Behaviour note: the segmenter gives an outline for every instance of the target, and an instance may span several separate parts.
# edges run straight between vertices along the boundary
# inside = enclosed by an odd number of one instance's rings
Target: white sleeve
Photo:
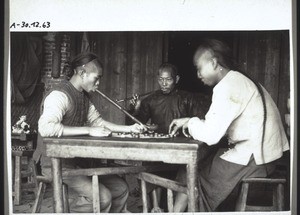
[[[88,113],[87,121],[90,127],[91,126],[102,126],[104,121],[100,114],[92,103],[90,102]]]
[[[223,89],[222,92],[219,92],[213,95],[212,103],[208,112],[205,117],[205,120],[201,120],[196,117],[191,118],[188,123],[188,129],[191,136],[195,139],[206,143],[209,145],[213,145],[218,143],[220,139],[224,136],[231,123],[238,117],[241,112],[243,102],[238,91],[234,92],[229,89]]]
[[[68,109],[69,105],[69,100],[66,94],[62,92],[58,91],[53,91],[45,98],[43,106],[43,112],[38,122],[38,129],[41,136],[46,137],[59,137],[62,135],[64,126],[63,127],[62,121],[63,117]]]

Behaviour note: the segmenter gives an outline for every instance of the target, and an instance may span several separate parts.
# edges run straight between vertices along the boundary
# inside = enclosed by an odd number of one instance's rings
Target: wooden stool
[[[110,167],[92,168],[82,169],[78,169],[68,170],[63,172],[63,176],[69,176],[67,177],[74,176],[72,177],[79,176],[90,176],[92,177],[93,197],[93,212],[96,213],[100,213],[101,210],[100,205],[99,184],[99,176],[108,175],[115,175],[134,174],[138,174],[145,171],[165,171],[175,169],[169,166],[171,165],[161,165],[160,167],[154,166],[124,166],[118,167],[120,166]],[[183,187],[184,192],[188,192]],[[174,187],[173,183],[170,187]],[[127,210],[126,208],[123,210]],[[165,180],[164,183],[166,183]]]
[[[33,171],[34,179],[35,180],[33,180],[36,186],[36,192],[34,204],[32,208],[32,213],[39,213],[41,208],[44,195],[48,184],[48,185],[52,183],[52,179],[38,174],[36,165],[33,161],[33,163],[31,163]],[[70,212],[68,198],[68,192],[67,185],[65,184],[63,184],[63,197],[64,209],[64,213],[68,213]]]
[[[174,212],[174,206],[173,191],[180,192],[187,194],[188,193],[187,188],[186,186],[176,181],[175,181],[161,177],[151,173],[146,172],[142,172],[136,175],[141,181],[142,198],[143,206],[143,213],[147,213],[148,212],[147,191],[146,186],[146,182],[157,185],[163,187],[167,189],[167,198],[168,212]]]
[[[33,153],[33,150],[21,151],[17,151],[13,150],[12,153],[13,159],[12,163],[14,163],[14,172],[13,181],[14,181],[13,185],[13,189],[14,205],[20,205],[21,200],[21,196],[22,190],[31,189],[29,188],[33,189],[35,186],[31,179],[33,175],[33,173],[31,169],[30,170],[31,163],[33,163],[32,157]],[[22,171],[21,169],[22,165],[22,158],[24,158],[25,157],[28,159],[28,163],[26,171]],[[28,177],[28,181],[26,184],[22,184],[22,178],[25,178],[23,177]]]
[[[11,168],[15,171],[13,171],[13,187],[14,205],[19,205],[21,201],[21,194],[22,190],[31,189],[32,189],[36,186],[33,182],[32,184],[32,169],[30,169],[32,162],[33,164],[32,156],[34,151],[36,140],[36,134],[27,134],[23,133],[21,134],[12,134],[11,138],[12,142],[12,163],[13,167]],[[22,171],[22,161],[23,157],[27,159],[27,166],[26,171]],[[28,177],[28,182],[24,184],[22,184],[22,178],[25,178],[23,177]]]
[[[286,183],[286,179],[272,178],[248,178],[242,180],[241,190],[236,205],[236,211],[283,211],[284,209],[284,184]],[[273,186],[273,205],[271,206],[257,206],[247,205],[247,200],[249,188],[249,185],[254,183],[258,183],[269,184]]]
[[[46,190],[47,184],[51,184],[52,182],[52,180],[47,178],[48,177],[41,176],[37,176],[38,185],[37,192],[34,204],[32,208],[32,213],[39,213],[41,208],[44,195]],[[65,184],[63,184],[63,193],[64,209],[64,213],[68,213],[70,212],[69,207],[68,196],[67,185]]]

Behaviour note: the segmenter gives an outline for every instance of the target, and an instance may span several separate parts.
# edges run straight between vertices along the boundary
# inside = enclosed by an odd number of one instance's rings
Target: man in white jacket
[[[214,40],[206,40],[203,44],[199,46],[194,56],[194,62],[197,68],[197,75],[206,85],[215,87],[213,89],[212,103],[204,119],[200,119],[196,117],[188,118],[175,119],[170,125],[169,131],[172,136],[179,128],[182,128],[185,135],[210,145],[217,144],[222,137],[226,135],[228,139],[228,148],[225,152],[222,148],[212,157],[208,165],[203,168],[199,173],[201,201],[204,207],[199,210],[208,211],[214,211],[226,198],[240,181],[242,179],[246,177],[267,177],[275,168],[275,161],[283,155],[283,152],[289,150],[289,146],[277,107],[268,92],[261,86],[257,84],[241,73],[232,70],[231,59],[231,50],[225,44],[220,41]],[[186,195],[182,193],[177,196],[174,208],[178,211],[184,211],[186,206]]]

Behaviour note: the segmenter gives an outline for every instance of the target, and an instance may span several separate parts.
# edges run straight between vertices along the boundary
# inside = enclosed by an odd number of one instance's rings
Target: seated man
[[[50,92],[45,98],[43,102],[43,111],[38,123],[39,134],[43,137],[59,137],[64,136],[87,135],[100,137],[110,135],[111,131],[122,132],[128,132],[139,133],[143,131],[144,127],[138,124],[128,126],[118,125],[104,120],[89,99],[88,92],[95,91],[99,85],[99,80],[102,75],[103,68],[96,55],[89,53],[77,55],[70,65],[71,77],[69,81],[63,81]],[[99,185],[100,193],[100,207],[102,212],[113,212],[115,213],[122,212],[128,197],[128,187],[126,182],[122,178],[115,176],[101,176]],[[68,185],[71,202],[70,207],[71,212],[84,212],[89,213],[93,212],[92,199],[92,181],[91,177],[85,176],[78,176],[74,177],[64,177],[62,181]],[[35,161],[41,159],[42,174],[51,177],[51,163],[49,158],[45,156],[42,141],[39,141],[37,149],[34,155]],[[63,170],[80,168],[85,161],[84,159],[73,158],[71,159],[62,159],[62,166]]]
[[[233,70],[232,59],[232,53],[229,47],[221,41],[215,40],[205,40],[198,48],[194,56],[194,62],[197,69],[197,76],[207,85],[213,87],[213,92],[212,103],[205,117],[201,119],[198,117],[175,119],[170,126],[170,135],[175,134],[180,127],[185,135],[199,141],[204,142],[209,146],[219,144],[220,139],[226,134],[228,142],[227,149],[220,149],[212,156],[207,160],[207,165],[200,169],[198,173],[199,183],[199,194],[200,211],[216,211],[219,206],[229,195],[243,178],[254,177],[268,177],[275,169],[276,161],[281,158],[284,152],[289,150],[289,144],[285,134],[279,112],[277,107],[269,93],[259,84],[253,81],[245,75],[240,72]],[[187,205],[187,194],[181,193],[176,196],[176,200],[174,206],[174,211],[179,212],[184,211]]]
[[[151,123],[159,125],[156,132],[168,134],[169,126],[173,119],[180,117],[195,116],[204,117],[205,113],[209,109],[210,100],[209,96],[204,95],[199,93],[192,93],[185,91],[177,89],[176,85],[179,81],[180,77],[178,73],[177,69],[174,65],[167,63],[163,63],[158,70],[158,74],[157,79],[160,89],[160,90],[155,91],[144,99],[142,101],[137,94],[133,97],[135,98],[130,101],[134,109],[133,115],[143,123],[147,123],[151,119]]]
[[[160,89],[154,92],[142,100],[140,98],[138,95],[135,95],[133,99],[130,101],[134,108],[134,112],[133,115],[143,123],[147,123],[149,119],[152,123],[158,125],[156,132],[168,134],[169,126],[173,119],[181,117],[190,117],[195,116],[204,117],[205,112],[207,111],[210,103],[209,97],[202,94],[197,94],[177,89],[176,85],[179,81],[180,78],[178,74],[177,69],[174,65],[167,63],[163,63],[158,70],[158,74],[157,79]],[[154,202],[154,207],[157,207],[160,200],[161,189],[156,187],[157,198],[153,195],[152,195],[155,200],[156,198],[158,202]],[[160,176],[170,177],[170,175],[165,175],[165,173],[159,173]],[[148,185],[148,190],[152,190]]]

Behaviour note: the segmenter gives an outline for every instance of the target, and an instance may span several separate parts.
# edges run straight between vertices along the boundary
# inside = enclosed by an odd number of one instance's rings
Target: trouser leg
[[[93,208],[92,181],[91,177],[85,176],[76,176],[72,177],[64,177],[62,182],[68,185],[68,189],[70,206],[70,212],[78,212],[93,213]],[[100,198],[100,204],[101,212],[109,212],[112,205],[112,196],[110,190],[106,186],[99,182]],[[51,177],[51,169],[47,168],[43,168],[42,171],[43,175]],[[101,183],[101,178],[100,181]]]
[[[128,198],[129,193],[129,189],[127,183],[121,177],[114,175],[110,176],[102,176],[100,179],[101,183],[109,189],[111,193],[112,201],[112,205],[110,211],[110,212],[115,213],[121,213],[124,208]]]

